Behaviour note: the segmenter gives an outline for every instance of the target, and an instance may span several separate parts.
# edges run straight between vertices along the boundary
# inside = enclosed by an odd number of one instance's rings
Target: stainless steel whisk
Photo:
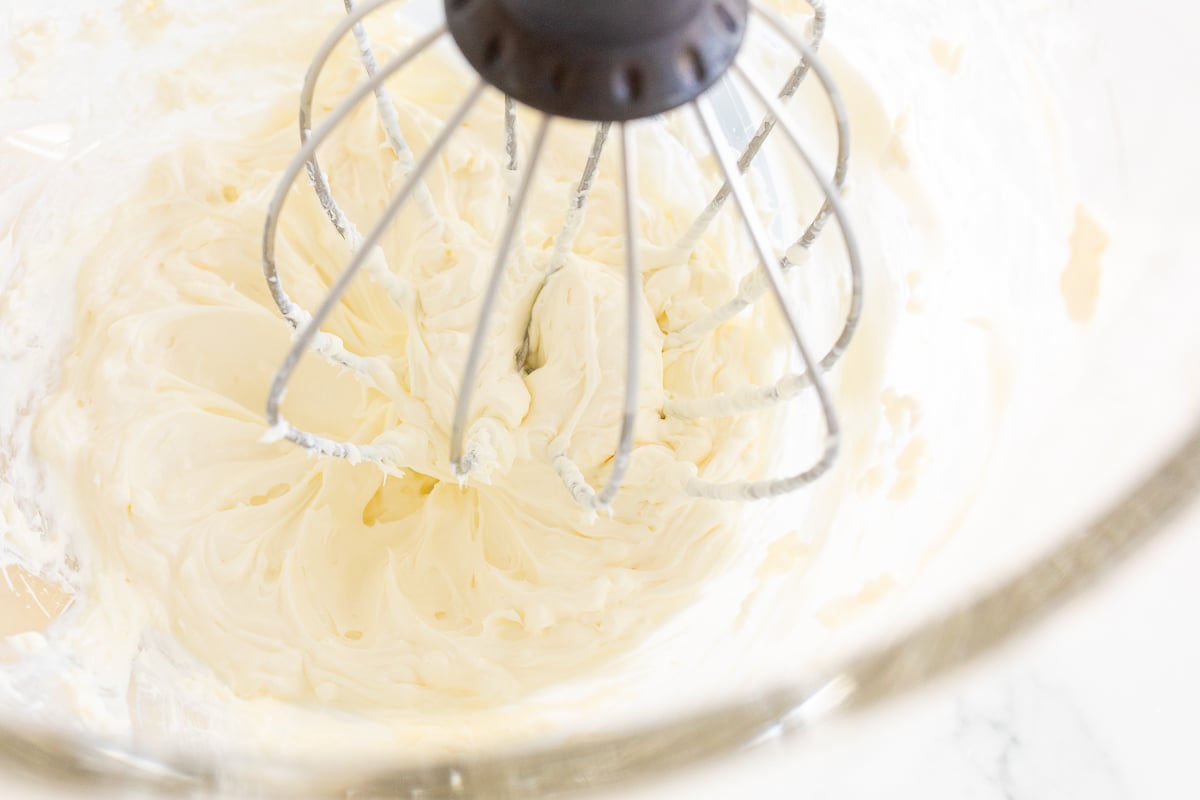
[[[685,260],[730,198],[740,213],[760,264],[725,304],[667,336],[667,346],[679,346],[711,332],[771,291],[780,308],[805,370],[775,383],[710,398],[680,398],[667,402],[663,414],[692,418],[752,413],[814,391],[823,416],[826,434],[821,456],[807,469],[784,478],[720,483],[692,478],[682,488],[693,497],[743,501],[780,496],[808,485],[832,468],[841,438],[836,411],[823,375],[839,361],[853,338],[862,310],[862,267],[859,249],[840,199],[849,158],[848,114],[829,73],[816,55],[827,19],[823,1],[808,0],[813,12],[810,41],[804,41],[778,16],[755,0],[444,0],[445,20],[385,65],[379,66],[362,20],[394,0],[375,0],[359,7],[345,0],[347,15],[316,53],[301,93],[301,150],[289,166],[270,205],[263,239],[263,268],[274,302],[296,333],[292,346],[271,385],[266,416],[274,434],[320,455],[385,463],[389,456],[379,446],[336,441],[296,428],[282,415],[281,404],[298,362],[311,348],[341,366],[366,374],[366,358],[350,353],[321,328],[359,272],[366,268],[383,290],[397,296],[404,290],[398,278],[369,259],[391,223],[409,201],[434,209],[422,179],[489,86],[504,92],[506,167],[518,173],[516,104],[521,103],[542,113],[518,187],[513,194],[463,374],[450,439],[450,462],[460,481],[468,478],[478,456],[464,441],[475,382],[508,260],[554,116],[597,123],[594,143],[546,271],[546,279],[563,265],[580,227],[604,149],[615,125],[621,150],[626,238],[627,352],[622,424],[608,482],[597,492],[565,451],[549,456],[569,493],[586,510],[609,509],[618,493],[633,449],[637,393],[639,320],[634,311],[642,288],[636,223],[636,169],[628,124],[689,105],[726,181],[678,245]],[[361,102],[374,95],[387,140],[408,176],[376,224],[363,237],[339,206],[316,156],[319,147]],[[350,244],[354,255],[315,313],[309,314],[289,297],[276,265],[278,222],[291,187],[305,171],[333,225]],[[418,159],[406,144],[385,82],[448,34],[480,77]],[[778,258],[743,179],[775,128],[781,128],[826,198],[798,241]],[[849,265],[848,306],[840,334],[824,357],[815,358],[801,330],[800,314],[787,295],[784,273],[801,261],[833,215],[841,232]],[[783,107],[811,73],[828,98],[837,130],[838,158],[828,178],[817,166]],[[736,162],[721,148],[709,91],[727,73],[767,111],[755,134]],[[338,44],[349,33],[356,39],[368,79],[314,130],[312,109],[317,80]],[[799,63],[775,96],[761,88],[738,62],[752,14],[761,20],[765,31],[796,51]],[[529,338],[516,357],[516,368],[524,367]]]

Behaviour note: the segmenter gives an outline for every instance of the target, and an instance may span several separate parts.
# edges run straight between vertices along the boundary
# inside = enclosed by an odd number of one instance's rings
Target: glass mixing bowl
[[[1041,75],[1048,96],[1037,99],[1057,114],[1082,204],[1107,234],[1098,307],[1071,347],[1050,353],[1017,395],[1022,409],[993,447],[977,495],[928,551],[915,580],[856,618],[846,634],[818,653],[799,653],[785,635],[756,642],[741,658],[759,665],[734,687],[709,680],[582,736],[441,760],[314,758],[202,757],[163,746],[131,745],[37,725],[28,719],[0,724],[0,758],[6,771],[31,777],[63,793],[272,797],[536,797],[628,783],[725,756],[771,736],[816,729],[833,716],[853,713],[925,682],[981,654],[1100,578],[1154,533],[1200,487],[1200,273],[1192,227],[1200,212],[1200,161],[1193,152],[1200,130],[1200,83],[1190,79],[1200,66],[1190,35],[1200,24],[1195,6],[1155,0],[1132,9],[1113,0],[1089,3],[1024,0],[1000,16],[1001,32],[1041,55],[1027,66]],[[996,23],[990,12],[945,2],[926,6],[919,17],[878,2],[878,25],[900,16],[917,49],[953,59],[954,33]],[[11,112],[0,124],[0,167],[15,167],[15,144],[52,153],[71,136],[12,82],[4,101]],[[993,220],[996,237],[1019,237],[1039,219]],[[864,32],[833,29],[829,49],[837,72],[839,36],[852,41]],[[860,589],[870,573],[843,575],[846,587]],[[913,125],[937,125],[939,120],[917,107]],[[1001,65],[984,62],[963,74],[964,81]],[[13,43],[9,56],[21,49],[14,19],[6,20]],[[864,539],[863,564],[883,539]],[[0,606],[6,615],[25,611],[19,599]],[[19,209],[4,208],[0,235]],[[12,78],[12,63],[3,63],[0,78]],[[1019,310],[1022,296],[1014,289],[1010,302]],[[964,58],[973,58],[968,35]]]

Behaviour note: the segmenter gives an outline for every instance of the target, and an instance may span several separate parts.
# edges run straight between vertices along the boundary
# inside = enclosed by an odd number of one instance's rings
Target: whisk
[[[286,171],[269,207],[263,238],[263,268],[272,297],[296,335],[270,387],[266,415],[272,434],[322,456],[387,463],[388,453],[377,445],[337,441],[294,427],[280,410],[289,382],[304,354],[314,349],[337,365],[362,372],[364,360],[338,346],[320,329],[364,267],[385,291],[399,291],[396,276],[371,265],[369,255],[407,203],[431,204],[421,180],[489,86],[505,94],[503,142],[508,170],[518,173],[517,103],[541,112],[531,148],[508,211],[463,372],[450,437],[450,464],[460,481],[468,480],[479,456],[465,441],[474,387],[505,272],[553,119],[563,117],[596,123],[595,137],[546,274],[558,269],[574,244],[604,150],[615,128],[620,147],[625,228],[626,347],[623,416],[607,483],[597,491],[565,451],[550,456],[567,490],[586,511],[611,508],[631,460],[638,395],[640,258],[634,215],[638,195],[630,123],[662,124],[657,115],[689,106],[723,175],[724,183],[678,245],[684,260],[731,198],[741,216],[759,262],[729,301],[667,336],[667,344],[678,346],[710,333],[770,292],[778,305],[804,369],[775,383],[707,398],[682,398],[668,401],[661,413],[684,417],[726,416],[761,411],[813,391],[824,420],[825,439],[819,458],[805,470],[782,478],[725,482],[688,478],[682,489],[694,497],[733,501],[777,497],[817,481],[836,461],[841,431],[825,375],[846,352],[860,320],[863,293],[861,255],[840,197],[847,173],[849,138],[846,108],[828,71],[816,55],[827,21],[823,2],[808,0],[814,14],[807,41],[771,10],[751,0],[444,0],[445,19],[383,66],[378,63],[362,20],[395,0],[377,0],[358,6],[345,0],[347,15],[318,50],[307,75],[300,102],[301,149]],[[362,237],[337,202],[317,157],[318,147],[372,94],[387,138],[407,177],[374,226]],[[276,240],[281,213],[293,184],[305,171],[332,223],[355,253],[313,314],[291,300],[276,264]],[[479,77],[419,159],[406,144],[385,82],[445,36],[450,37]],[[770,135],[779,128],[824,194],[824,202],[794,245],[778,256],[743,179]],[[802,331],[800,312],[789,298],[783,273],[802,262],[832,215],[838,224],[849,267],[849,299],[840,335],[821,359],[814,356]],[[810,75],[815,76],[828,100],[837,129],[837,158],[829,175],[822,172],[783,107]],[[711,105],[714,86],[732,81],[765,108],[765,117],[736,161],[718,143],[718,119]],[[336,47],[350,33],[355,38],[368,79],[313,129],[313,102],[317,81]],[[778,92],[765,91],[738,62],[752,15],[765,24],[758,27],[795,51],[798,63]],[[528,335],[513,368],[522,368],[528,354]]]

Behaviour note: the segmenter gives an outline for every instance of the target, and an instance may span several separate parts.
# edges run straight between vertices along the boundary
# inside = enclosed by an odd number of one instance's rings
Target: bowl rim
[[[161,756],[120,742],[0,724],[0,767],[58,788],[135,790],[147,795],[217,796],[244,793],[263,798],[332,797],[457,797],[502,800],[516,791],[527,797],[565,796],[588,790],[621,788],[712,759],[730,756],[753,745],[843,716],[867,710],[954,671],[1052,615],[1064,603],[1094,585],[1153,539],[1200,493],[1200,423],[1198,419],[1191,432],[1158,467],[1114,504],[1037,561],[980,596],[834,668],[731,703],[700,710],[630,732],[603,735],[558,746],[539,745],[505,753],[411,764],[389,769],[260,758],[208,760],[180,755]]]

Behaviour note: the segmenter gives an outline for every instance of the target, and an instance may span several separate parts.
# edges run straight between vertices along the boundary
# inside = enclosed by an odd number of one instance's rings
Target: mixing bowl
[[[891,209],[897,220],[859,218],[875,260],[867,325],[837,379],[849,420],[871,420],[865,433],[850,436],[848,464],[805,497],[755,512],[738,565],[646,647],[656,658],[617,668],[593,714],[560,730],[454,755],[344,752],[332,741],[305,752],[187,746],[187,742],[103,734],[7,693],[0,722],[0,756],[8,770],[32,775],[66,792],[303,797],[499,797],[551,795],[623,783],[721,757],[758,742],[870,706],[972,659],[1097,580],[1155,532],[1200,486],[1200,273],[1190,228],[1200,208],[1193,143],[1200,131],[1200,91],[1189,33],[1200,23],[1200,10],[1161,0],[1139,5],[1028,0],[1006,6],[937,2],[912,10],[873,0],[851,11],[835,3],[826,55],[852,101],[858,161],[907,160],[941,219],[941,271],[905,273],[903,265],[926,256],[887,234],[919,223],[920,202]],[[0,213],[0,287],[8,288],[24,262],[11,232],[33,215],[47,238],[65,229],[76,206],[46,199],[111,152],[163,147],[153,127],[133,130],[103,82],[132,63],[166,74],[173,55],[165,44],[128,52],[103,28],[103,14],[154,14],[156,4],[130,2],[83,13],[83,4],[11,11],[2,21],[0,172],[8,181]],[[6,635],[42,628],[64,600],[50,585],[10,566],[11,592],[0,600]],[[974,264],[996,250],[1011,255],[1010,273],[986,275]],[[10,401],[22,394],[21,373],[8,364],[0,389]],[[874,190],[867,178],[849,188],[852,209]],[[115,199],[127,190],[116,177],[107,189]],[[884,453],[853,454],[887,439]],[[876,103],[857,90],[874,81]],[[989,319],[972,315],[985,305],[997,310]],[[0,452],[0,478],[14,462]],[[80,208],[108,200],[76,197]],[[5,664],[25,655],[9,646]],[[880,28],[896,32],[880,47]]]

